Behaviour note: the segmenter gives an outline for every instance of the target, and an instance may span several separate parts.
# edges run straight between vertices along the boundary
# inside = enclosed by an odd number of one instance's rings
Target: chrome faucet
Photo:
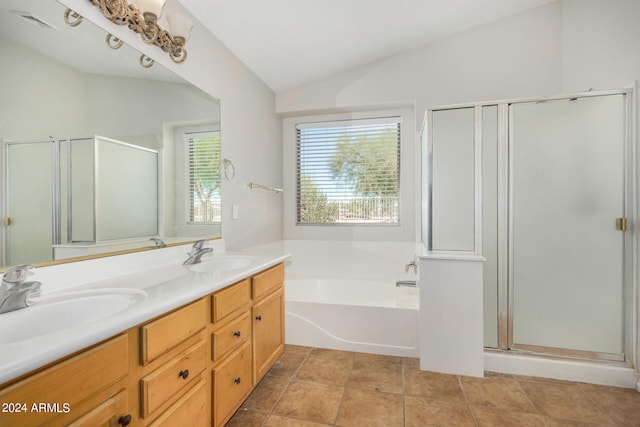
[[[396,287],[403,287],[401,286],[408,287],[416,287],[418,286],[417,281],[413,280],[400,280],[396,281]]]
[[[154,248],[164,248],[167,246],[165,242],[162,239],[155,237],[149,239],[154,243],[153,249]]]
[[[413,269],[414,274],[417,274],[418,268],[418,263],[417,254],[405,267],[405,272],[407,272],[408,273],[410,268],[414,268]]]
[[[0,314],[28,307],[33,303],[27,299],[29,296],[40,291],[41,283],[34,281],[25,281],[29,272],[33,267],[29,265],[18,265],[5,272],[2,278],[2,283],[0,286]]]
[[[189,265],[196,264],[201,262],[201,258],[204,254],[212,252],[214,250],[211,248],[202,248],[206,240],[198,240],[193,244],[191,252],[188,254],[189,256],[186,261],[183,262],[183,265]]]

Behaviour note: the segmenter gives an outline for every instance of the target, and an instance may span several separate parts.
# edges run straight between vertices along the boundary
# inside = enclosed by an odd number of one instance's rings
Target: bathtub
[[[287,276],[285,280],[285,337],[288,344],[406,357],[418,357],[419,352],[418,337],[419,303],[419,290],[415,288],[397,287],[393,281],[377,281],[342,278]]]

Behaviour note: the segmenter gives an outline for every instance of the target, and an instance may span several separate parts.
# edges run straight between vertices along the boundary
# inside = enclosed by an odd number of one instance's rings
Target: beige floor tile
[[[346,427],[403,427],[404,423],[404,416],[403,399],[402,395],[367,390],[353,389],[346,389],[339,410],[336,425]]]
[[[403,393],[403,370],[401,364],[378,363],[358,361],[354,361],[350,376],[347,382],[347,387],[372,390],[399,394]]]
[[[278,400],[290,382],[290,378],[279,376],[272,376],[268,375],[263,378],[243,404],[242,407],[246,409],[250,409],[269,413],[273,410]]]
[[[545,427],[545,422],[543,417],[539,415],[527,413],[510,412],[486,407],[472,407],[472,411],[475,417],[478,427],[511,427],[515,426],[522,427]]]
[[[266,419],[267,419],[268,413],[261,412],[250,410],[240,408],[234,415],[225,425],[225,427],[261,427]]]
[[[296,345],[286,344],[284,350],[285,352],[292,353],[307,354],[313,349],[312,347],[300,346]]]
[[[395,356],[380,355],[376,354],[362,353],[353,353],[354,357],[354,362],[359,363],[370,363],[374,364],[383,363],[397,365],[402,365],[404,358]]]
[[[640,392],[632,389],[625,389],[609,387],[590,386],[581,387],[593,401],[594,400],[599,408],[604,412],[617,424],[623,427],[635,426],[640,426]]]
[[[465,403],[465,399],[457,376],[405,368],[404,375],[404,391],[406,395],[418,396],[438,400],[443,400],[461,403]]]
[[[596,406],[595,402],[576,384],[568,384],[559,382],[537,381],[520,381],[521,386],[527,395],[542,414],[555,418],[585,422],[597,423],[603,426],[612,425],[610,418]]]
[[[310,357],[321,358],[327,360],[335,361],[340,360],[352,362],[354,358],[354,353],[346,351],[338,350],[317,348],[313,348],[311,352],[309,353]]]
[[[304,360],[307,356],[306,353],[284,352],[275,363],[268,373],[270,375],[283,376],[288,377],[292,377],[300,366]]]
[[[450,427],[454,426],[458,427],[475,426],[468,406],[464,404],[431,400],[418,397],[409,396],[405,396],[405,427],[420,427],[435,426]]]
[[[602,424],[570,420],[547,417],[543,417],[545,421],[546,427],[600,427]]]
[[[337,358],[333,360],[323,356],[319,357],[312,354],[305,360],[299,369],[296,374],[296,378],[305,381],[310,381],[328,384],[332,384],[344,386],[346,383],[352,368],[352,361],[345,358]]]
[[[403,365],[405,369],[419,369],[419,367],[420,363],[418,358],[408,358],[408,357],[403,359]]]
[[[271,415],[268,420],[264,425],[264,427],[324,427],[332,424],[326,424],[303,420],[275,415]]]
[[[473,406],[484,406],[514,412],[537,413],[536,409],[515,380],[510,378],[496,377],[481,378],[465,377],[461,377],[461,381],[465,395],[469,402]]]
[[[280,399],[274,411],[275,414],[311,421],[325,423],[333,423],[336,417],[341,399],[344,391],[344,387],[310,382],[301,381],[297,379],[291,382]]]

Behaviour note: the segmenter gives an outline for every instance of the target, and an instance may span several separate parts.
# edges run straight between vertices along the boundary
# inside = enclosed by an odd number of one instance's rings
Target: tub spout
[[[396,281],[396,287],[404,286],[407,287],[417,287],[417,281],[413,280],[400,280]]]

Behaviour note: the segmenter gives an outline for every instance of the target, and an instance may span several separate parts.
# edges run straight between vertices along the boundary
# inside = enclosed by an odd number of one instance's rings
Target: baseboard
[[[597,362],[580,361],[546,358],[517,354],[508,354],[504,352],[497,352],[485,351],[484,356],[485,370],[487,371],[548,378],[627,388],[637,388],[640,392],[640,379],[634,368]]]

